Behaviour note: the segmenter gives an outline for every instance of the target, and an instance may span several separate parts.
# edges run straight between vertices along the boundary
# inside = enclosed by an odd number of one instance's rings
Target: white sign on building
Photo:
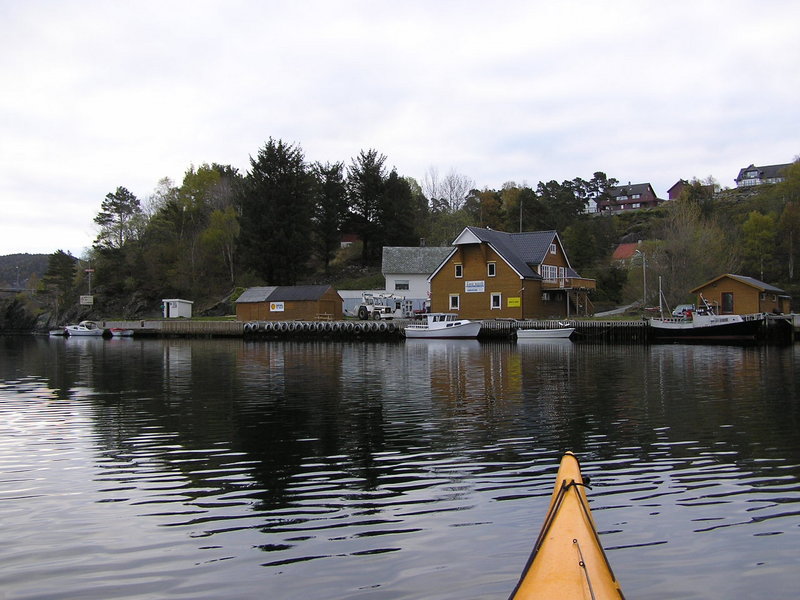
[[[481,280],[476,280],[474,281],[465,281],[465,293],[481,293],[485,291],[485,281]]]
[[[271,302],[270,305],[270,312],[284,312],[284,302],[280,301],[282,302]]]

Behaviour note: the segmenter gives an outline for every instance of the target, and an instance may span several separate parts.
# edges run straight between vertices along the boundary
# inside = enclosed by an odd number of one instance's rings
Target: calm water
[[[277,598],[286,599],[406,599],[506,598],[516,583],[544,516],[559,457],[566,448],[576,452],[592,481],[591,504],[613,567],[629,599],[797,597],[800,580],[797,558],[800,547],[800,349],[691,346],[603,346],[540,342],[502,343],[410,341],[397,344],[252,342],[237,340],[118,340],[0,338],[0,598],[161,599]]]

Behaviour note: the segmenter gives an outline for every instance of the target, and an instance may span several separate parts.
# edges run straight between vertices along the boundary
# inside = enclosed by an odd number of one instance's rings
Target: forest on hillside
[[[685,300],[689,289],[722,273],[748,275],[797,293],[794,267],[800,248],[800,163],[791,164],[785,183],[714,193],[713,187],[693,179],[678,199],[654,208],[612,214],[589,214],[587,207],[605,198],[617,181],[599,170],[588,179],[540,182],[534,188],[508,181],[499,189],[476,189],[469,178],[453,171],[441,177],[433,168],[419,182],[388,167],[386,156],[373,149],[363,150],[348,162],[324,163],[307,161],[301,146],[270,138],[251,159],[247,173],[219,163],[189,166],[180,185],[163,178],[149,198],[139,199],[122,185],[101,198],[95,222],[100,231],[91,250],[79,260],[60,251],[53,254],[41,285],[60,306],[67,306],[87,291],[89,270],[98,309],[129,318],[166,297],[192,298],[202,310],[250,285],[291,285],[301,283],[331,283],[342,289],[383,285],[379,270],[383,246],[448,245],[466,225],[509,231],[557,230],[574,268],[583,276],[597,279],[596,304],[621,304],[644,298],[643,279],[648,279],[646,301],[657,304],[657,281],[660,276],[667,299],[674,304]],[[626,266],[610,261],[618,243],[640,241],[645,264],[641,265],[641,254]],[[340,240],[349,233],[360,241],[343,251]]]

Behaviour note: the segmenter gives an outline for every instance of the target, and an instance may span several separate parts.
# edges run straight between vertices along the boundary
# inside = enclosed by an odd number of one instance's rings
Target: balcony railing
[[[570,278],[547,278],[543,280],[543,289],[548,290],[563,289],[568,290],[583,289],[587,290],[596,288],[596,281],[592,279],[578,278],[574,277]]]

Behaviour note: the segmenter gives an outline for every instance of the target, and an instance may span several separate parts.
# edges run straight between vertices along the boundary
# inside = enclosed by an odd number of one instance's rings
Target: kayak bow
[[[561,461],[549,507],[542,529],[519,581],[509,600],[546,599],[578,600],[624,599],[623,595],[600,542],[585,492],[586,485],[582,477],[578,460],[572,452],[566,452]]]

